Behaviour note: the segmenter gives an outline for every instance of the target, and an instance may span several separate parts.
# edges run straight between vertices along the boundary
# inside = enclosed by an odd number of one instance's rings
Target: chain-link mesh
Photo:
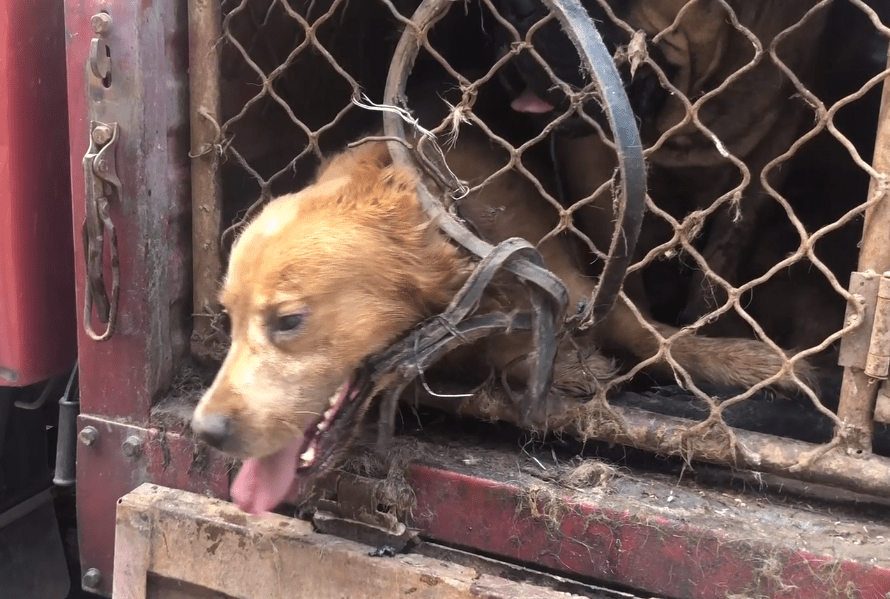
[[[890,11],[880,3],[857,0],[667,0],[652,3],[587,0],[584,4],[614,56],[636,114],[649,170],[648,214],[617,305],[656,344],[655,348],[610,347],[620,369],[568,416],[545,424],[588,438],[615,440],[668,453],[788,472],[868,490],[883,489],[886,483],[856,481],[888,467],[883,457],[867,458],[855,473],[829,458],[845,445],[845,425],[836,414],[842,371],[837,365],[838,340],[857,325],[843,322],[850,272],[855,270],[864,213],[888,195],[888,176],[870,166],[890,38]],[[615,148],[597,90],[580,68],[579,57],[544,4],[534,1],[452,2],[433,26],[420,28],[410,19],[419,3],[406,0],[223,0],[219,141],[223,197],[224,247],[269,197],[305,186],[323,156],[380,129],[379,114],[359,106],[380,102],[396,44],[406,29],[417,39],[417,55],[406,85],[407,108],[419,111],[445,147],[471,128],[485,133],[502,162],[486,181],[473,181],[474,190],[511,171],[529,179],[552,213],[553,228],[538,244],[565,234],[578,243],[586,275],[595,280],[607,256],[621,199],[617,189]],[[731,389],[701,378],[680,353],[692,336],[759,340],[759,354],[777,365],[767,375]],[[768,440],[743,430],[773,433],[820,445]],[[720,367],[745,370],[747,354],[739,354],[740,363]],[[886,440],[876,441],[875,452],[890,455]],[[588,321],[595,331],[608,325]]]

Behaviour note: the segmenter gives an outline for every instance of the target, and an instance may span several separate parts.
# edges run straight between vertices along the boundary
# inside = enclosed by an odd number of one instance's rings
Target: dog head
[[[546,62],[553,75],[573,89],[580,90],[588,87],[591,82],[576,48],[555,17],[541,27],[537,24],[549,14],[548,8],[539,0],[501,0],[495,3],[501,16],[514,27],[523,41],[534,28],[531,42],[538,56]],[[597,0],[583,0],[582,4],[593,21],[608,51],[615,56],[624,55],[617,63],[632,108],[639,121],[641,132],[645,140],[655,123],[655,116],[664,104],[669,94],[661,85],[655,72],[647,63],[632,66],[627,54],[631,38],[629,32],[617,24]],[[541,115],[546,122],[572,109],[572,102],[528,49],[524,49],[499,72],[501,82],[513,97],[511,107],[518,112]],[[562,131],[573,133],[590,134],[593,130],[576,116],[563,121]],[[608,127],[599,101],[594,99],[584,103],[584,111],[603,126]],[[666,62],[659,48],[649,43],[646,49],[648,56],[662,67],[670,78],[675,69]],[[514,44],[514,40],[506,28],[495,28],[495,42],[505,54]],[[618,19],[628,19],[632,3],[613,3]]]
[[[191,427],[206,442],[232,455],[247,459],[240,475],[251,479],[239,488],[237,479],[232,495],[242,494],[245,510],[265,511],[284,499],[298,469],[320,471],[341,445],[351,420],[357,420],[357,402],[368,402],[367,393],[359,393],[357,374],[366,358],[381,351],[416,324],[445,307],[460,284],[461,262],[456,249],[445,240],[423,212],[416,195],[417,179],[393,165],[384,144],[368,143],[339,155],[325,165],[317,181],[303,191],[273,200],[244,231],[233,248],[220,299],[231,320],[232,344],[215,380],[197,406]]]

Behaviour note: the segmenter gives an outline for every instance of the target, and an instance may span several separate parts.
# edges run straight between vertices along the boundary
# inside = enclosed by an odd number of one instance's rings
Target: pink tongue
[[[298,436],[290,445],[275,453],[262,458],[252,458],[245,460],[231,488],[231,496],[234,501],[243,511],[253,514],[271,511],[291,495],[295,482],[298,455],[303,439]]]
[[[538,114],[549,112],[555,108],[535,94],[530,88],[526,87],[520,95],[512,101],[511,108],[519,112]]]

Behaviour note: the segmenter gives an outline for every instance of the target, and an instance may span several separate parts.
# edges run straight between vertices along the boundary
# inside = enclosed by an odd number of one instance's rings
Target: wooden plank
[[[310,523],[277,515],[248,516],[228,502],[145,483],[119,501],[117,511],[113,596],[117,599],[183,599],[187,597],[228,597],[234,599],[309,597],[316,599],[367,598],[409,596],[413,599],[470,598],[513,599],[526,598],[571,599],[574,595],[487,575],[472,568],[419,555],[406,554],[393,557],[371,557],[372,547],[339,538],[315,533]]]

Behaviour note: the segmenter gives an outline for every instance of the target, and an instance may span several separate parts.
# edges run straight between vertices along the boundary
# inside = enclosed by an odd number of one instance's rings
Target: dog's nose
[[[231,444],[233,427],[231,419],[226,416],[214,414],[210,414],[192,421],[192,429],[201,440],[218,449],[226,450]]]

